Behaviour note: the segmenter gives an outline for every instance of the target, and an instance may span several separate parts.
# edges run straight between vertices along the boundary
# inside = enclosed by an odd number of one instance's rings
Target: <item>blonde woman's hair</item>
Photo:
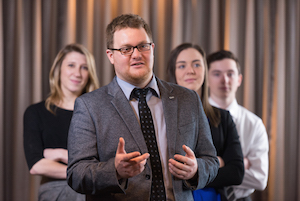
[[[95,62],[94,57],[83,45],[79,44],[69,44],[64,47],[64,48],[60,50],[55,59],[51,68],[49,76],[50,92],[49,96],[48,97],[45,102],[46,109],[50,111],[50,112],[55,113],[55,112],[51,106],[56,104],[62,101],[64,95],[61,89],[61,79],[60,81],[61,66],[64,59],[67,54],[73,52],[77,52],[82,54],[85,55],[88,68],[89,79],[84,89],[81,94],[85,93],[90,92],[98,88],[99,88],[99,83],[96,71],[96,66]]]

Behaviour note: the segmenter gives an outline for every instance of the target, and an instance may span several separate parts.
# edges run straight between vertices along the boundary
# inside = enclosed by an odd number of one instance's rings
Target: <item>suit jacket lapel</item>
[[[160,80],[156,78],[160,92],[162,100],[163,107],[165,120],[166,124],[166,130],[168,147],[169,157],[173,157],[175,153],[176,140],[177,132],[177,118],[173,118],[178,116],[177,115],[178,99],[176,96],[173,92],[173,88],[169,85],[165,84]]]
[[[146,144],[139,124],[137,119],[129,102],[125,96],[123,92],[117,83],[116,78],[114,78],[114,79],[108,86],[108,94],[114,97],[111,101],[111,102],[123,120],[134,139],[142,154],[148,152]]]

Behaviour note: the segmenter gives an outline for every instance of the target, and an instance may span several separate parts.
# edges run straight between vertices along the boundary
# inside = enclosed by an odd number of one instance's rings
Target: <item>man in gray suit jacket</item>
[[[129,14],[118,16],[107,26],[107,55],[110,61],[114,65],[116,76],[110,84],[76,99],[74,111],[69,131],[68,144],[69,158],[67,174],[67,179],[70,186],[78,192],[86,194],[87,200],[122,200],[146,201],[150,200],[150,195],[154,193],[152,187],[153,168],[150,163],[149,152],[139,123],[138,101],[130,97],[131,91],[135,88],[141,88],[150,87],[146,99],[152,114],[162,171],[166,200],[177,200],[181,201],[193,200],[192,190],[202,188],[214,179],[217,173],[219,165],[215,149],[212,142],[209,126],[198,95],[194,92],[180,86],[162,81],[153,75],[154,51],[154,45],[150,29],[143,19],[136,15]],[[151,91],[155,91],[156,96],[152,95]]]

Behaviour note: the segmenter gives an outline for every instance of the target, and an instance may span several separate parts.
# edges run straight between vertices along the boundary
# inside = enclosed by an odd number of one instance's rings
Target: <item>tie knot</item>
[[[154,96],[158,97],[158,96],[157,92],[153,89],[149,87],[141,89],[139,88],[134,88],[131,93],[130,97],[130,101],[133,98],[138,99],[136,100],[146,99],[146,96],[149,90],[151,91]]]
[[[139,100],[141,99],[145,99],[147,94],[149,90],[149,88],[140,89],[138,88],[134,88],[131,93],[131,98],[134,98]]]

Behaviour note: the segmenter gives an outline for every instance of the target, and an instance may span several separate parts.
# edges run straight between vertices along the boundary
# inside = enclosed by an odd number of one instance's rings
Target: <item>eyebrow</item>
[[[80,63],[74,60],[70,60],[66,62],[71,63]]]
[[[196,59],[192,61],[192,63],[197,62],[201,62],[200,59]]]
[[[78,62],[75,61],[67,61],[67,64],[74,64]],[[80,64],[80,66],[85,65],[83,66],[88,66],[88,64],[87,63],[84,63]]]
[[[213,70],[210,72],[223,72],[220,70]]]
[[[200,62],[200,60],[198,59],[194,60],[193,59],[192,63],[196,62]],[[186,61],[177,61],[179,62],[175,62],[178,63],[186,63]]]
[[[212,70],[212,72],[233,72],[235,71],[231,69],[226,71],[219,70],[215,69],[216,70]]]

